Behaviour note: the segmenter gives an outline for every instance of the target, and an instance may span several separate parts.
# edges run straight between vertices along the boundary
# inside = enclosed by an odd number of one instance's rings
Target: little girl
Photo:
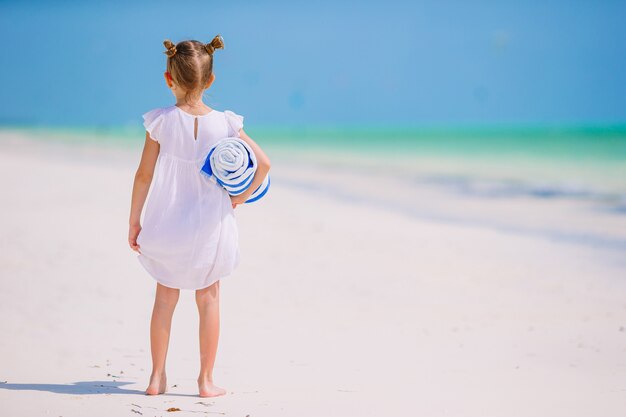
[[[203,91],[209,88],[215,79],[212,69],[214,51],[224,47],[223,39],[218,34],[208,45],[195,40],[182,41],[175,45],[169,40],[164,41],[167,58],[165,81],[177,100],[175,105],[151,110],[143,115],[146,137],[140,163],[134,179],[129,226],[129,245],[135,251],[141,264],[156,281],[156,293],[150,328],[152,371],[146,394],[153,395],[166,392],[166,376],[165,367],[172,317],[181,289],[193,289],[200,317],[200,373],[198,378],[199,394],[202,398],[223,395],[226,391],[213,383],[213,371],[219,336],[219,280],[230,275],[239,264],[238,230],[233,211],[238,205],[244,203],[263,181],[270,168],[270,161],[263,151],[243,130],[243,117],[228,110],[220,111],[208,107],[202,100]],[[232,197],[218,184],[212,181],[200,171],[209,150],[220,138],[237,136],[248,143],[256,155],[258,167],[251,184],[243,194]],[[152,189],[146,207],[142,228],[140,217],[152,182]]]

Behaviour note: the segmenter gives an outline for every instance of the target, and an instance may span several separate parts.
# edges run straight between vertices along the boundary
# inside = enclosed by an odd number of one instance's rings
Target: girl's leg
[[[199,330],[201,367],[200,374],[198,378],[199,391],[201,397],[212,397],[225,394],[226,390],[213,384],[213,375],[212,375],[218,344],[220,326],[219,307],[219,280],[209,287],[196,291],[196,301],[199,313]]]
[[[166,379],[165,364],[169,341],[172,317],[176,305],[179,298],[180,290],[167,287],[157,283],[157,287],[150,328],[151,347],[153,367],[148,388],[146,390],[146,394],[150,395],[161,394],[165,392],[166,388]]]

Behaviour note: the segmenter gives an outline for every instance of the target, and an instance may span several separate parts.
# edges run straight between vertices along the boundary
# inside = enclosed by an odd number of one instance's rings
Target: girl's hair
[[[219,34],[214,37],[212,41],[206,44],[196,40],[188,40],[179,42],[175,45],[167,38],[163,43],[167,50],[164,53],[168,56],[166,66],[167,70],[170,74],[174,82],[185,90],[185,101],[188,102],[188,98],[194,95],[201,94],[210,78],[213,71],[213,54],[215,50],[224,48],[224,40]]]

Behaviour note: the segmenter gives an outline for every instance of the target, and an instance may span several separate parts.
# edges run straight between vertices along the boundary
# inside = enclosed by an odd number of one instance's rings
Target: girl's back
[[[239,263],[238,231],[229,195],[223,188],[203,175],[200,170],[210,149],[219,139],[230,136],[237,136],[243,125],[243,117],[228,110],[222,112],[214,109],[204,115],[193,115],[175,105],[154,109],[144,114],[144,125],[151,138],[161,144],[150,195],[147,202],[141,231],[137,240],[142,252],[137,255],[140,262],[152,277],[165,286],[183,289],[201,289],[232,273]]]

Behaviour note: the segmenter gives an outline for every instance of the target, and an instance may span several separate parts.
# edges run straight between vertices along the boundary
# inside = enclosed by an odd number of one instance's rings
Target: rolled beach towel
[[[249,188],[258,167],[256,157],[250,147],[243,139],[236,137],[229,137],[220,140],[209,152],[201,169],[204,174],[209,176],[211,180],[221,185],[230,195],[235,196],[241,194]],[[264,196],[268,189],[270,184],[269,173],[260,185],[250,196],[244,203],[254,202]]]

